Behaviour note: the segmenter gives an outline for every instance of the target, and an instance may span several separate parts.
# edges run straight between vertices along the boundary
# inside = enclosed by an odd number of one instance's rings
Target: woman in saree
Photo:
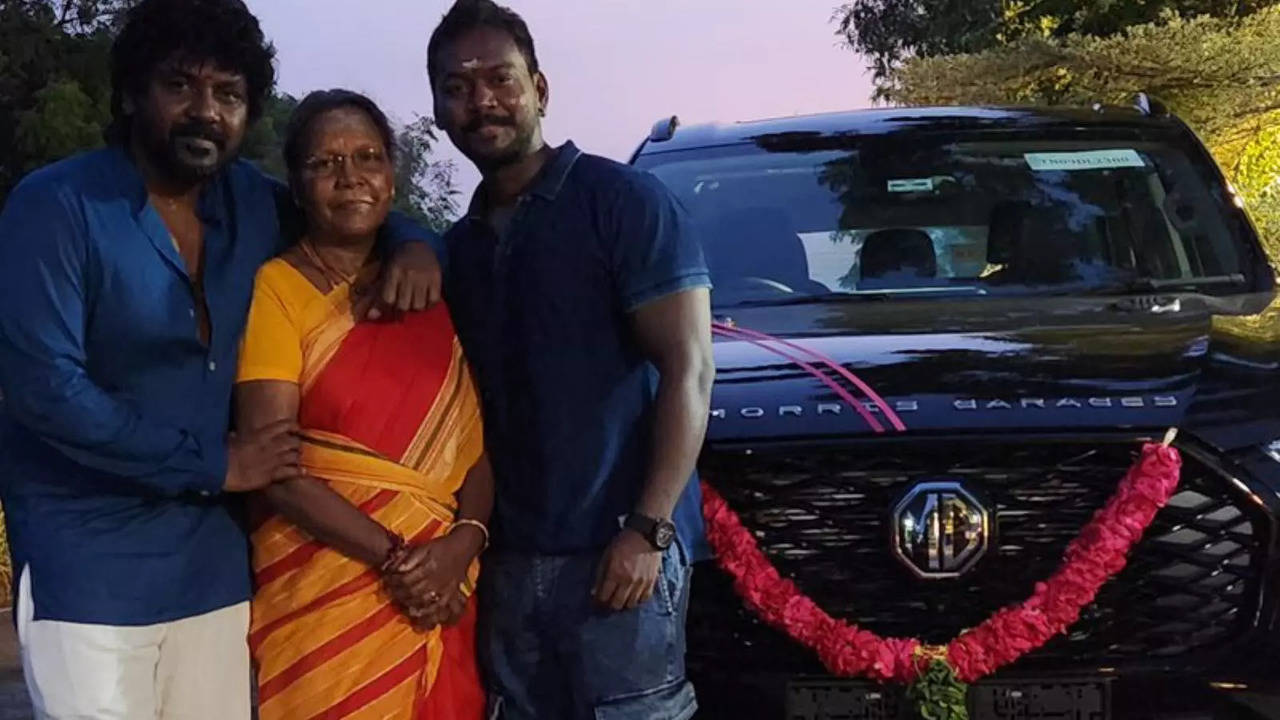
[[[308,221],[304,239],[259,271],[243,345],[236,397],[237,426],[249,430],[286,418],[296,418],[301,429],[303,478],[276,484],[263,492],[264,508],[252,531],[255,580],[250,643],[258,673],[261,720],[337,719],[472,720],[483,716],[484,699],[474,656],[474,606],[469,597],[478,573],[477,557],[486,544],[493,489],[491,472],[483,454],[478,399],[445,306],[373,322],[358,322],[361,287],[378,272],[377,231],[388,213],[394,193],[393,136],[385,116],[369,98],[346,91],[323,91],[306,97],[295,112],[287,130],[285,153],[292,190]]]

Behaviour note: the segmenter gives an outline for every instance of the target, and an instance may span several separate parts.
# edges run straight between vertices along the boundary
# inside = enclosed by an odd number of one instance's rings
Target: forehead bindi
[[[511,36],[504,32],[489,28],[478,28],[465,34],[444,48],[443,57],[446,75],[472,75],[504,68],[528,71],[527,63]]]

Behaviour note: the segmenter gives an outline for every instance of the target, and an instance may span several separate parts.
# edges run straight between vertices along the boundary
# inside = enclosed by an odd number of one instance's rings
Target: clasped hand
[[[420,632],[443,626],[456,625],[466,610],[468,595],[464,590],[470,566],[483,546],[483,541],[477,542],[467,528],[460,528],[446,535],[421,544],[407,547],[383,571],[383,586],[395,604]]]

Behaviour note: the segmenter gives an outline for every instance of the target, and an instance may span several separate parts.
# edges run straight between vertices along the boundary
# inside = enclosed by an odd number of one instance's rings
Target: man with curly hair
[[[108,147],[76,156],[33,172],[12,192],[0,220],[0,477],[18,581],[16,614],[28,688],[39,718],[246,720],[250,717],[250,669],[246,635],[250,592],[247,543],[234,495],[299,475],[296,424],[284,420],[254,434],[228,435],[230,402],[239,345],[257,267],[283,248],[281,211],[293,208],[286,190],[235,155],[274,85],[273,49],[242,0],[144,0],[130,11],[112,51],[113,115]],[[383,237],[393,254],[379,294],[402,311],[425,307],[439,293],[439,267],[422,230],[400,218]]]

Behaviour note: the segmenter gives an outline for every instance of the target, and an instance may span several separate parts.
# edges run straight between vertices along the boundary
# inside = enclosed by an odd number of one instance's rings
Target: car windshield
[[[654,172],[681,198],[697,222],[712,272],[716,305],[767,304],[850,297],[1121,293],[1172,287],[1218,293],[1245,284],[1246,226],[1227,212],[1231,197],[1204,160],[1194,159],[1174,143],[1133,139],[1049,139],[991,133],[912,134],[906,138],[889,135],[844,139],[839,147],[786,140],[645,155],[636,163]]]

